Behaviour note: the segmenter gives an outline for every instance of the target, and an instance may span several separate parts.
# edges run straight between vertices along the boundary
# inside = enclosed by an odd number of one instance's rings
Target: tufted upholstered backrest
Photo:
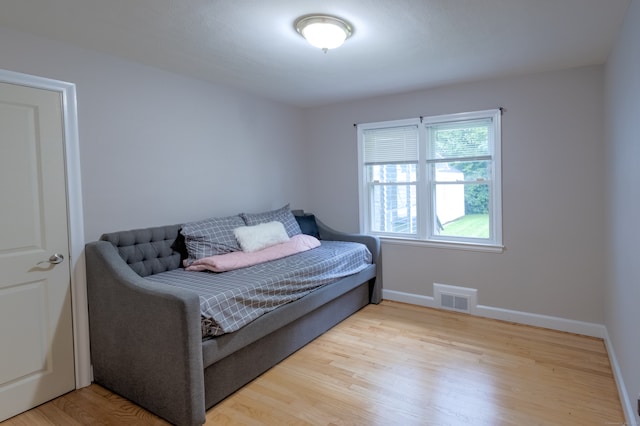
[[[142,277],[182,267],[181,262],[186,256],[186,250],[183,239],[180,233],[181,225],[164,226],[140,229],[103,234],[99,240],[110,242],[117,248],[120,255],[131,268]]]

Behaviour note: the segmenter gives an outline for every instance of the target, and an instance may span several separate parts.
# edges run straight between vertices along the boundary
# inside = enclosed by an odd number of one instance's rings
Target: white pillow
[[[256,225],[239,227],[234,229],[234,234],[240,246],[244,252],[255,252],[276,244],[288,241],[289,237],[283,224],[278,221],[274,221]]]

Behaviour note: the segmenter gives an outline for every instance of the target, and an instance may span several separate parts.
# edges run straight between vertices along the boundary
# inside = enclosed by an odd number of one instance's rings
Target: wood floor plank
[[[624,417],[604,342],[600,339],[393,302],[386,301],[378,305],[370,305],[321,336],[207,412],[207,425],[390,425],[518,425],[623,425]],[[96,424],[114,425],[119,424],[164,425],[168,423],[96,384],[75,391],[4,422],[1,426]]]

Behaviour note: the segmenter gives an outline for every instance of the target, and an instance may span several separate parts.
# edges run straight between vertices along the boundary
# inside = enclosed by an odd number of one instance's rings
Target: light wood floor
[[[488,425],[623,425],[624,417],[603,340],[386,301],[379,305],[369,305],[255,380],[207,412],[207,425]],[[166,425],[164,421],[97,385],[92,385],[68,394],[5,422],[2,426],[102,424]]]

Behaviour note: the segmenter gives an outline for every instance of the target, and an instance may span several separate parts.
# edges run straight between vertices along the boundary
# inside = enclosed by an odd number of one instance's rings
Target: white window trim
[[[418,126],[420,144],[419,151],[419,164],[426,164],[426,154],[425,150],[426,125],[445,122],[466,121],[487,118],[491,118],[494,132],[494,146],[492,156],[492,172],[493,184],[489,187],[492,192],[492,201],[491,228],[493,232],[493,239],[477,239],[434,235],[428,230],[432,212],[430,206],[429,195],[418,197],[417,211],[422,212],[427,211],[427,214],[418,214],[417,219],[422,234],[417,236],[403,236],[398,234],[376,233],[385,243],[400,245],[408,245],[490,252],[503,252],[504,248],[502,236],[502,205],[501,142],[502,138],[501,129],[501,109],[477,111],[417,118],[358,124],[358,180],[360,232],[364,233],[368,232],[370,212],[370,207],[368,197],[366,176],[363,157],[364,153],[362,137],[364,130],[401,126],[414,125]],[[427,178],[420,171],[418,180],[423,180],[423,186]]]
[[[466,242],[462,242],[426,240],[410,238],[379,236],[382,242],[386,244],[404,246],[427,247],[448,249],[479,252],[502,253],[505,248],[503,245],[493,244],[485,244]]]

